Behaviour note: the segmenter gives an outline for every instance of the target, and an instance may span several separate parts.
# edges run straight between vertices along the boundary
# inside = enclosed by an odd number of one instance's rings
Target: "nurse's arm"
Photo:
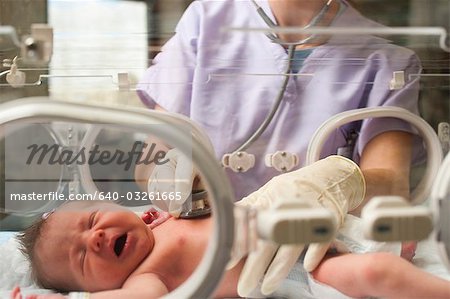
[[[355,210],[350,213],[358,216],[365,204],[373,197],[379,195],[399,195],[409,200],[409,179],[412,151],[412,134],[400,131],[390,131],[381,134],[373,138],[365,147],[362,153],[360,161],[360,166],[365,178],[367,187],[365,199],[361,205]]]

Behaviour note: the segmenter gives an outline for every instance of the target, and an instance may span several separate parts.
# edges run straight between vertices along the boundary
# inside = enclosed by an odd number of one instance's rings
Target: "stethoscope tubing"
[[[232,152],[237,152],[244,151],[263,134],[266,129],[272,121],[284,97],[286,91],[290,76],[289,75],[291,72],[293,63],[293,59],[295,51],[295,45],[290,45],[288,48],[288,64],[286,70],[283,75],[285,76],[283,82],[276,99],[270,111],[264,120],[254,133],[240,146]]]
[[[296,46],[310,43],[317,36],[313,35],[300,41],[293,43],[284,42],[278,38],[275,34],[265,34],[272,42],[288,48],[288,63],[285,72],[281,75],[285,76],[277,96],[271,109],[264,120],[249,138],[234,150],[232,152],[234,153],[244,151],[250,147],[265,131],[272,121],[276,113],[277,112],[284,97],[292,70],[295,50]],[[328,0],[327,2],[321,10],[310,22],[305,28],[308,28],[316,25],[323,19],[329,8],[333,0]],[[277,26],[257,3],[255,0],[251,0],[255,6],[258,13],[266,24],[271,28],[275,27]]]

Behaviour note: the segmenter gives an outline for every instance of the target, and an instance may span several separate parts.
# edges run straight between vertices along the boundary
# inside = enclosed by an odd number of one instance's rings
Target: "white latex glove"
[[[262,187],[235,205],[242,206],[250,206],[255,209],[267,209],[273,207],[279,201],[292,199],[319,203],[333,213],[339,228],[343,223],[347,212],[357,207],[363,200],[365,193],[365,182],[361,170],[352,160],[339,156],[330,156],[311,165],[292,172],[275,177]],[[249,254],[245,263],[238,282],[238,294],[243,297],[249,296],[256,288],[260,279],[264,277],[260,291],[264,295],[269,295],[277,289],[282,280],[286,278],[291,269],[298,259],[304,249],[304,245],[284,245],[280,246],[264,240],[258,240],[257,249]],[[313,271],[323,258],[331,243],[323,244],[310,244],[305,255],[304,266],[307,271]]]
[[[192,158],[188,157],[177,149],[170,149],[167,153],[164,159],[168,159],[169,161],[161,165],[156,165],[153,170],[147,182],[147,189],[149,196],[155,198],[152,202],[161,209],[168,212],[174,217],[178,217],[182,211],[182,207],[184,203],[189,197],[192,191],[193,183],[195,178],[198,174],[196,169],[193,167]],[[156,198],[162,199],[157,201]]]

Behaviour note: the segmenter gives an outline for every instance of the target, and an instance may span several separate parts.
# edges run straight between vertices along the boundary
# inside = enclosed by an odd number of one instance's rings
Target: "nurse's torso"
[[[250,1],[204,1],[204,14],[202,25],[203,37],[199,39],[197,67],[194,76],[194,85],[190,110],[190,117],[199,123],[206,129],[214,144],[219,158],[234,151],[249,138],[264,120],[272,108],[285,78],[284,74],[287,66],[287,53],[283,47],[270,41],[262,32],[225,31],[217,24],[217,20],[223,20],[222,24],[230,27],[257,28],[266,27]],[[290,76],[283,99],[274,118],[261,137],[245,151],[255,156],[255,167],[244,173],[237,173],[227,170],[238,199],[255,190],[279,172],[265,165],[264,157],[279,150],[295,153],[303,164],[308,144],[315,130],[327,119],[337,113],[347,110],[366,106],[365,100],[370,89],[374,74],[373,66],[362,58],[371,54],[356,48],[324,45],[313,50],[303,62],[303,66],[297,74]],[[349,129],[337,130],[324,150],[322,156],[333,154],[338,147],[344,146]]]
[[[194,24],[181,22],[178,27],[178,36],[193,34],[188,47],[194,48],[196,62],[187,61],[187,65],[195,63],[189,93],[181,93],[184,98],[176,98],[176,91],[172,101],[190,101],[188,109],[180,112],[185,113],[205,129],[213,142],[219,160],[225,153],[231,153],[246,141],[262,123],[271,110],[283,83],[288,62],[286,49],[272,42],[261,32],[246,32],[229,30],[225,28],[267,28],[251,1],[233,0],[221,1],[210,0],[197,2],[186,12],[187,20],[196,20]],[[315,48],[303,61],[298,73],[290,76],[283,99],[271,123],[260,137],[246,151],[255,156],[255,166],[243,174],[226,169],[238,200],[255,190],[280,172],[266,166],[264,162],[265,156],[280,150],[295,153],[299,158],[299,167],[303,165],[307,148],[313,134],[324,121],[337,113],[351,109],[382,105],[389,94],[389,83],[393,70],[405,67],[394,64],[408,56],[398,47],[391,47],[383,39],[367,37],[354,37],[351,42],[345,39],[331,40],[326,44]],[[322,152],[322,157],[336,153],[337,148],[344,146],[349,133],[359,125],[355,124],[337,130],[330,138]],[[347,18],[351,24],[361,26],[374,26],[371,22],[363,18],[350,7],[346,6],[334,23],[345,26]],[[267,2],[258,1],[263,9],[272,16]],[[397,59],[389,60],[394,51]],[[387,74],[380,76],[380,69]]]

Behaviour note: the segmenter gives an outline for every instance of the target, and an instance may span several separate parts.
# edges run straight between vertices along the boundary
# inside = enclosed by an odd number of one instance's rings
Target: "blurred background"
[[[0,76],[0,103],[31,96],[50,96],[63,100],[96,104],[117,104],[144,107],[133,90],[128,88],[137,82],[165,42],[173,35],[175,26],[183,12],[192,1],[187,0],[0,0],[0,73],[9,70],[16,56],[20,57],[16,62],[20,69],[26,71],[26,86],[16,89],[6,82],[5,76]],[[394,42],[412,49],[418,54],[423,64],[421,79],[420,107],[422,117],[436,129],[439,123],[450,121],[450,54],[439,47],[438,37],[411,36],[399,36]],[[352,4],[366,16],[387,26],[400,27],[442,27],[448,32],[450,28],[450,0],[352,0]],[[44,127],[25,131],[8,140],[0,142],[0,189],[5,191],[5,181],[13,182],[19,178],[13,174],[26,172],[30,180],[39,178],[43,172],[51,173],[50,178],[42,190],[52,190],[64,180],[71,182],[70,169],[63,171],[57,167],[23,169],[22,157],[5,161],[5,152],[10,153],[25,140],[44,140],[48,143],[62,141],[69,145],[76,141],[77,135],[68,133],[78,129],[65,124],[52,128],[54,136]],[[110,180],[99,179],[98,184],[112,190],[121,190],[124,186],[116,182],[132,181],[133,170],[124,173],[123,166],[113,170],[100,168],[93,170],[93,175],[103,179],[106,174],[110,175]],[[116,132],[107,132],[98,137],[106,148],[126,148],[136,140],[136,136],[121,135]],[[50,56],[45,49],[48,29],[52,30],[51,38],[52,48]],[[4,206],[5,192],[0,192],[0,208]],[[447,35],[447,46],[450,41]]]

